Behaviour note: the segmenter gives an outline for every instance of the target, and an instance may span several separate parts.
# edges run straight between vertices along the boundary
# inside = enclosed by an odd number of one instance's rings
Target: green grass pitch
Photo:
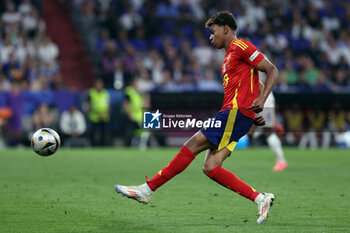
[[[151,177],[174,157],[179,149],[151,149],[144,152],[133,149],[108,148],[110,149],[61,149],[53,156],[45,158],[37,155],[29,149],[0,150],[0,232],[18,233],[63,232],[131,232],[216,232],[350,232],[350,151],[333,149],[329,150],[301,151],[294,149],[284,149],[290,167],[280,174],[270,170],[274,164],[274,157],[268,149],[260,149],[236,150],[225,162],[223,167],[232,171],[239,177],[259,191],[274,192],[276,199],[270,214],[269,221],[261,225],[256,224],[257,212],[255,204],[213,182],[201,172],[204,154],[200,154],[186,170],[154,193],[150,204],[145,205],[118,195],[114,190],[114,184],[136,185],[145,182],[145,175]]]

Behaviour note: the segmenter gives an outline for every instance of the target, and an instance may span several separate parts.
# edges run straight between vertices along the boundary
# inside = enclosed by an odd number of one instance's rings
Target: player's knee
[[[205,166],[203,166],[202,169],[203,173],[206,175],[211,171]]]
[[[202,170],[205,175],[206,173],[206,175],[212,170],[218,166],[219,166],[219,165],[207,163],[206,162],[203,166]]]

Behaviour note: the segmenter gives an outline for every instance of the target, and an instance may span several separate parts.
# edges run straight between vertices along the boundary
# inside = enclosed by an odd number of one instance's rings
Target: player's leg
[[[254,201],[259,194],[259,193],[244,182],[231,172],[223,168],[222,165],[223,162],[232,152],[225,147],[219,151],[213,150],[208,150],[204,160],[203,171],[208,177],[225,187],[241,195],[250,200]]]
[[[263,131],[267,141],[267,143],[270,148],[274,154],[276,158],[276,163],[274,167],[273,168],[274,171],[282,171],[286,169],[287,168],[287,164],[282,148],[282,144],[279,138],[274,131],[273,127],[274,128],[276,120],[276,116],[275,112],[274,103],[270,103],[270,107],[264,108],[263,112],[261,114],[264,118],[266,123],[263,127]]]
[[[185,170],[186,168],[200,152],[213,147],[213,146],[206,138],[201,131],[199,131],[189,139],[182,147],[180,151],[170,162],[170,163],[163,168],[153,177],[144,184],[137,186],[128,186],[116,185],[115,187],[116,191],[124,196],[134,199],[138,201],[146,204],[150,201],[150,197],[153,191],[154,191],[178,174]]]
[[[148,186],[154,191],[176,175],[180,173],[192,162],[196,155],[205,150],[213,146],[206,138],[201,131],[199,131],[184,143],[180,151],[173,160],[156,174],[151,180],[147,181]]]
[[[273,168],[274,171],[282,171],[286,169],[288,165],[283,152],[281,140],[273,130],[272,128],[265,128],[263,129],[267,142],[267,143],[270,148],[274,154],[276,158],[276,163],[274,167]]]
[[[268,217],[269,212],[274,200],[274,195],[271,193],[260,193],[241,180],[233,173],[223,168],[222,165],[223,161],[232,153],[226,147],[219,151],[213,150],[208,150],[206,154],[204,162],[203,171],[207,176],[221,185],[256,203],[258,208],[259,216],[257,223],[262,223],[266,221]]]

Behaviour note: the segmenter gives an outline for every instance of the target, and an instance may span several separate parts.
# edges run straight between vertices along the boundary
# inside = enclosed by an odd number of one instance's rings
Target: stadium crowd
[[[350,37],[349,33],[350,11],[350,2],[346,1],[315,0],[309,1],[243,0],[239,1],[163,0],[146,1],[142,0],[129,1],[125,0],[94,1],[86,0],[73,0],[74,11],[84,26],[86,36],[97,59],[102,75],[107,86],[112,87],[115,82],[118,88],[120,84],[131,76],[136,76],[142,84],[142,91],[176,92],[189,91],[221,91],[221,72],[220,67],[225,51],[217,51],[208,44],[209,32],[203,30],[205,20],[218,10],[232,9],[238,23],[238,38],[248,38],[280,69],[280,78],[276,90],[280,92],[349,92],[350,82],[349,76],[350,56]]]
[[[28,139],[29,132],[44,126],[59,129],[60,133],[70,144],[87,145],[101,145],[101,141],[111,146],[110,135],[115,136],[113,132],[127,132],[127,141],[132,141],[132,128],[141,123],[128,112],[134,107],[130,101],[137,97],[137,91],[143,95],[154,92],[222,92],[221,64],[225,54],[225,50],[215,50],[208,42],[209,31],[203,29],[205,20],[219,10],[231,9],[238,21],[238,37],[249,40],[253,43],[276,65],[280,72],[278,83],[274,91],[280,93],[350,93],[350,2],[337,0],[287,1],[268,0],[264,1],[252,0],[231,1],[227,0],[211,1],[194,0],[60,0],[60,3],[70,5],[73,18],[101,79],[111,95],[116,95],[115,89],[122,90],[127,97],[125,102],[113,103],[112,99],[104,95],[109,104],[107,122],[91,120],[91,90],[85,92],[83,100],[63,109],[41,103],[27,111],[31,116],[12,118],[7,122],[9,114],[1,109],[3,102],[0,97],[0,146],[5,143],[17,146]],[[46,32],[46,24],[41,14],[43,0],[5,0],[0,2],[0,94],[8,92],[13,99],[12,106],[18,106],[17,93],[21,91],[66,90],[61,80],[59,49]],[[298,145],[302,148],[319,146],[328,147],[340,131],[346,131],[350,121],[349,109],[343,109],[335,106],[325,109],[301,109],[299,105],[279,110],[279,121],[285,126],[287,133],[283,140],[290,145]],[[99,135],[90,130],[96,127],[104,127],[106,135]],[[124,119],[113,120],[120,123],[111,127],[109,119],[124,114]],[[13,116],[20,115],[18,108],[12,107]],[[124,124],[125,117],[129,118],[129,124]]]
[[[46,31],[46,24],[41,15],[42,2],[37,0],[33,1],[31,0],[15,1],[8,0],[0,2],[0,11],[1,17],[0,26],[1,30],[0,37],[0,91],[10,91],[13,85],[18,86],[22,90],[39,90],[56,89],[61,87],[58,57],[59,53],[57,45],[53,43]]]

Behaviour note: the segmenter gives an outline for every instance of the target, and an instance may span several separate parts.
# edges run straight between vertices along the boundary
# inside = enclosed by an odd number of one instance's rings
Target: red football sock
[[[258,192],[252,188],[247,184],[241,180],[235,175],[231,172],[223,168],[221,167],[223,166],[218,166],[209,172],[207,175],[209,177],[213,180],[225,187],[253,201],[255,200],[256,196],[258,196],[260,192]]]
[[[195,157],[195,156],[184,144],[181,149],[180,151],[171,162],[157,173],[151,180],[147,181],[148,186],[154,191],[165,183],[176,175],[182,172],[192,161]]]

